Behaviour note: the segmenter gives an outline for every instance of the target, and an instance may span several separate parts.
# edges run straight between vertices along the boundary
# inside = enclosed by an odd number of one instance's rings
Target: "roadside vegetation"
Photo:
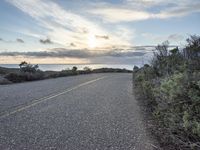
[[[37,65],[28,64],[28,63],[24,61],[19,64],[19,70],[14,70],[16,71],[5,74],[4,78],[10,81],[11,82],[15,82],[13,83],[20,82],[29,81],[40,80],[45,78],[44,73],[43,71],[39,70],[39,66]]]
[[[150,127],[160,141],[161,145],[166,149],[200,149],[200,36],[194,35],[187,39],[187,45],[182,49],[177,48],[171,49],[168,47],[169,43],[165,42],[157,46],[152,60],[150,65],[146,64],[142,68],[134,67],[134,71],[133,76],[134,81],[136,90],[139,96],[139,100],[143,103],[148,113],[151,114],[151,117],[154,121],[154,126]]]
[[[116,72],[127,73],[131,73],[132,71],[124,69],[103,68],[95,69],[91,69],[88,67],[83,68],[83,70],[77,70],[79,69],[75,66],[74,65],[71,69],[67,69],[60,71],[43,71],[39,69],[39,65],[33,65],[24,61],[19,64],[19,68],[6,68],[0,67],[0,84],[6,84],[23,82],[30,81],[40,80],[52,78],[62,77],[78,75],[82,74],[99,73],[112,73]]]

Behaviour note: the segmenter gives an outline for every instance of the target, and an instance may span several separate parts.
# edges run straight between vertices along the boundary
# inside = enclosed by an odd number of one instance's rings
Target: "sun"
[[[95,48],[97,46],[96,39],[94,35],[89,35],[88,38],[88,47],[91,48]]]

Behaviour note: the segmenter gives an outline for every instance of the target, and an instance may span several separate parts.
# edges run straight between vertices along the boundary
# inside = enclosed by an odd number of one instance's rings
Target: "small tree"
[[[19,64],[20,70],[21,72],[25,72],[34,73],[38,71],[39,69],[38,70],[39,66],[37,65],[28,64],[26,61],[24,61]]]
[[[177,46],[176,48],[175,48],[171,50],[170,51],[171,54],[174,55],[178,54],[179,50]]]
[[[169,43],[170,42],[166,41],[164,42],[160,45],[157,46],[155,51],[154,52],[154,56],[152,62],[151,62],[155,72],[159,75],[168,74],[168,63],[167,59],[169,58],[167,58],[169,55],[169,50],[168,52]]]
[[[135,65],[133,69],[134,72],[137,72],[139,69],[139,67]]]
[[[186,47],[186,50],[185,48],[188,58],[191,59],[195,59],[200,57],[200,36],[192,35],[191,37],[186,40],[188,44]]]
[[[194,36],[192,36],[186,40],[188,44],[184,50],[183,49],[184,55],[184,56],[187,60],[188,58],[189,68],[191,70],[200,70],[200,36],[192,35]]]
[[[19,65],[20,69],[29,64],[25,61],[21,62]]]
[[[75,66],[73,66],[72,71],[75,72],[76,72],[78,68]]]

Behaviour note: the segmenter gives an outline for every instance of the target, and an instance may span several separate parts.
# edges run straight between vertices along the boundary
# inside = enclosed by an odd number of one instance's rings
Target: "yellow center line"
[[[60,92],[56,94],[52,94],[48,96],[46,96],[42,98],[34,100],[33,101],[32,103],[17,109],[13,111],[2,114],[2,116],[0,113],[0,118],[4,118],[16,113],[20,112],[34,106],[43,102],[59,96],[65,94],[81,87],[92,83],[105,78],[108,76],[105,76],[92,80],[82,83],[74,87],[68,89],[64,91]]]

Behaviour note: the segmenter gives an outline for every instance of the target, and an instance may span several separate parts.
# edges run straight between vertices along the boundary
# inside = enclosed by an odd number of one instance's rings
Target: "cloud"
[[[144,47],[143,51],[134,51],[132,48],[132,50],[114,49],[107,51],[109,50],[93,50],[95,51],[89,50],[77,50],[79,49],[74,50],[62,48],[54,48],[48,51],[29,52],[2,52],[1,51],[0,56],[23,56],[27,57],[46,58],[85,58],[104,57],[118,57],[122,58],[129,57],[142,56],[146,54],[145,48]]]
[[[192,13],[200,12],[200,1],[196,0],[192,1],[185,1],[187,0],[179,1],[181,0],[174,1],[172,0],[168,1],[160,0],[156,1],[148,0],[127,0],[125,4],[123,5],[110,5],[106,4],[98,6],[95,8],[88,10],[88,12],[99,17],[105,21],[110,23],[129,22],[146,20],[151,19],[165,19],[175,17],[182,17],[188,15]],[[148,9],[155,9],[158,11],[151,11]]]
[[[53,42],[48,38],[46,39],[40,39],[39,42],[43,44],[53,44]]]
[[[115,32],[111,32],[111,31],[106,29],[104,26],[100,26],[98,23],[88,19],[89,17],[88,18],[82,15],[77,14],[72,11],[67,10],[60,6],[54,1],[48,1],[48,4],[46,1],[34,0],[7,0],[9,3],[13,5],[26,14],[30,16],[34,19],[36,20],[37,25],[43,28],[44,28],[42,34],[41,32],[41,37],[51,37],[51,40],[55,42],[64,46],[66,42],[70,42],[79,43],[78,47],[81,48],[85,48],[89,47],[88,42],[89,36],[94,35],[92,36],[99,35],[109,35],[110,39],[108,40],[104,40],[103,38],[99,38],[98,41],[97,46],[100,46],[111,45],[114,43],[126,44],[130,44],[129,41],[124,40],[119,36],[116,35]]]
[[[15,40],[5,40],[2,38],[0,38],[0,41],[7,43],[16,43],[16,42],[20,43],[24,43],[24,40],[23,40],[19,38],[18,38]]]
[[[143,8],[158,7],[156,8],[163,6],[161,7],[165,6],[166,7],[170,5],[176,5],[178,4],[187,2],[187,0],[166,0],[168,1],[164,0],[124,0],[125,4],[130,6],[130,5],[135,7],[136,8]]]
[[[200,4],[199,0],[191,0],[193,1],[185,0],[166,0],[168,1],[164,0],[124,0],[124,4],[127,6],[131,6],[135,8],[143,9],[148,8],[156,8],[160,10],[164,8],[166,10],[173,8],[176,8],[187,7],[191,9],[192,7],[190,6],[195,6],[196,4],[196,6]],[[195,9],[197,9],[196,7]]]
[[[181,41],[185,38],[181,35],[177,34],[172,34],[168,36],[168,40],[173,41]]]
[[[102,18],[107,22],[115,23],[120,22],[126,22],[135,21],[144,20],[154,17],[152,16],[154,15],[147,12],[141,11],[137,11],[129,9],[119,8],[97,8],[99,9],[95,9],[88,11],[91,13],[97,15]]]
[[[24,43],[24,40],[17,38],[16,41],[20,43]]]
[[[167,40],[169,41],[171,45],[170,46],[172,47],[176,46],[174,47],[180,46],[180,43],[185,41],[185,37],[186,38],[182,33],[166,34],[161,35],[159,34],[145,33],[143,33],[141,34],[143,38],[149,40],[153,41],[157,43],[162,43],[162,42]]]
[[[108,40],[109,38],[109,36],[105,35],[96,35],[94,36],[98,39],[103,39]]]
[[[76,47],[76,44],[74,43],[70,43],[71,48],[72,47]]]

